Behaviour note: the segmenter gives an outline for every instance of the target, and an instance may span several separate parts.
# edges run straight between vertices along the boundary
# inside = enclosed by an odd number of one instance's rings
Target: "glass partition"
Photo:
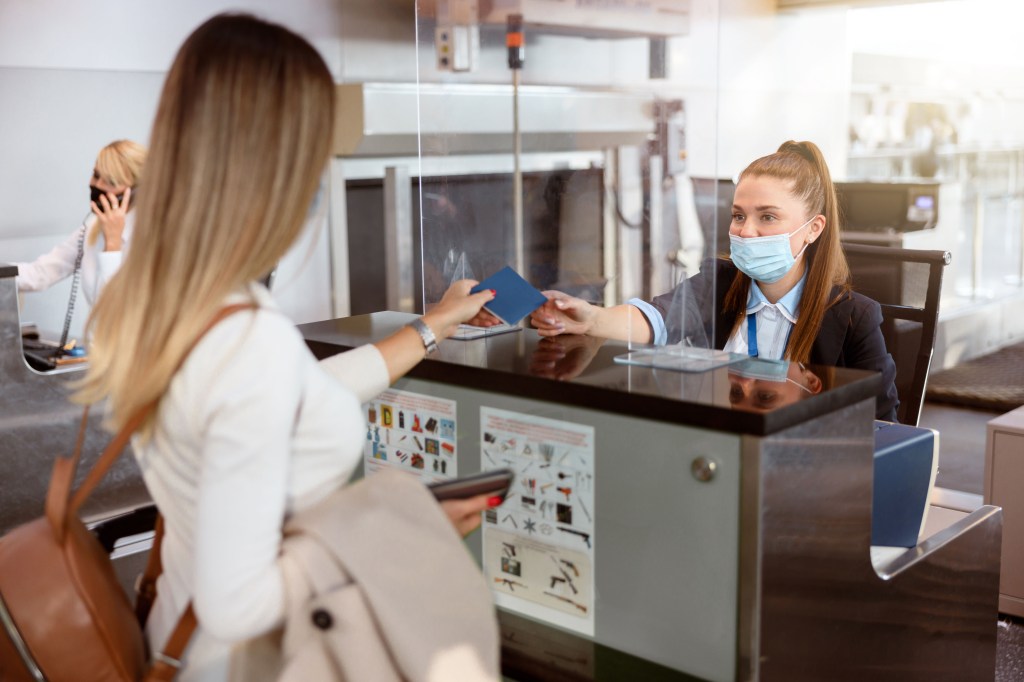
[[[505,324],[461,332],[466,340],[506,331],[525,339],[534,308],[562,320],[566,331],[590,331],[590,335],[564,334],[560,352],[595,354],[597,335],[622,341],[617,353],[636,362],[687,370],[706,369],[725,355],[715,351],[715,255],[721,248],[722,192],[730,189],[718,180],[718,3],[647,0],[643,2],[585,3],[523,0],[471,3],[420,0],[417,4],[418,78],[415,103],[419,149],[416,168],[410,170],[424,309],[436,303],[455,279],[468,278],[484,282],[499,292],[490,310]],[[597,545],[613,531],[607,522],[601,532],[595,482],[608,433],[596,434],[560,405],[538,406],[526,415],[483,404],[479,409],[481,468],[506,465],[517,470],[517,495],[485,517],[482,561],[499,606],[601,641],[622,643],[636,640],[612,599],[601,600],[596,588],[618,571],[597,561]],[[722,671],[734,669],[736,605],[727,600],[715,606],[721,613],[719,633],[695,633],[673,657],[697,659],[699,650]],[[680,395],[717,395],[721,404],[728,402],[728,383],[709,374],[646,373]],[[490,341],[447,342],[444,353],[471,353]],[[511,337],[501,336],[490,347],[508,347]],[[515,294],[516,275],[528,285]],[[635,641],[640,652],[654,645]],[[568,302],[557,310],[549,299]]]
[[[481,5],[436,0],[417,2],[418,76],[416,103],[419,146],[413,213],[418,230],[423,307],[436,303],[455,278],[483,280],[508,267],[548,297],[572,297],[612,313],[600,333],[627,342],[635,362],[669,355],[668,365],[680,369],[707,369],[714,355],[714,262],[708,259],[720,250],[724,195],[732,190],[719,180],[717,145],[718,3],[542,3],[520,0]],[[527,324],[519,313],[494,332]],[[703,279],[700,287],[679,286],[700,271]]]

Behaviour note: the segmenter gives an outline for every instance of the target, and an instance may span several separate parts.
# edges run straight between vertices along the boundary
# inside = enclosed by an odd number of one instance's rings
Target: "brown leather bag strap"
[[[158,401],[152,401],[135,413],[116,435],[97,460],[81,485],[75,490],[67,507],[67,516],[77,515],[79,509],[120,456],[124,448],[129,441],[133,433],[156,408]],[[76,448],[76,453],[72,460],[76,463],[79,456]]]
[[[148,557],[145,569],[136,587],[136,599],[135,610],[140,626],[145,627],[149,614],[157,595],[157,581],[162,572],[162,559],[161,550],[164,533],[164,523],[162,515],[158,514],[156,519],[154,539]]]
[[[171,682],[177,674],[181,666],[181,658],[197,624],[192,604],[190,601],[187,607],[167,642],[162,652],[154,655],[154,662],[144,678],[144,682]]]
[[[180,618],[164,647],[162,652],[154,656],[154,660],[143,682],[171,682],[181,666],[181,657],[197,625],[192,603],[190,601],[185,611]],[[140,580],[136,606],[136,614],[140,621],[140,625],[144,626],[150,609],[157,595],[156,586],[157,579],[162,572],[161,549],[164,536],[164,524],[162,515],[157,515],[154,539],[143,575]]]
[[[74,452],[71,458],[64,458],[58,457],[55,462],[44,507],[45,515],[53,530],[59,543],[63,541],[66,525],[68,501],[78,462],[83,445],[87,428],[89,407],[85,406],[78,432]]]
[[[76,515],[78,510],[116,461],[133,433],[149,416],[159,403],[159,398],[137,410],[122,428],[98,459],[81,485],[75,491],[67,508],[67,514]],[[224,319],[237,312],[259,307],[251,303],[228,305],[219,310],[193,342],[181,359],[175,372],[179,370],[190,353],[204,336],[215,326]],[[73,459],[77,462],[78,449]]]

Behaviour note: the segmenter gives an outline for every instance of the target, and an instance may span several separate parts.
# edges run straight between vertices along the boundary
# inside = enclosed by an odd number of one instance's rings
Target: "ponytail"
[[[811,215],[824,215],[825,226],[819,238],[809,245],[804,254],[807,264],[807,277],[800,304],[799,316],[783,357],[795,362],[808,362],[811,349],[820,329],[825,310],[846,295],[850,289],[850,273],[840,242],[841,217],[836,191],[828,168],[820,149],[810,141],[788,141],[783,143],[775,153],[755,160],[739,175],[739,181],[749,177],[772,177],[792,183],[791,193],[802,201]],[[736,327],[740,324],[749,294],[750,277],[738,271],[725,297],[724,310],[736,313]],[[837,286],[839,290],[834,297],[832,292]]]

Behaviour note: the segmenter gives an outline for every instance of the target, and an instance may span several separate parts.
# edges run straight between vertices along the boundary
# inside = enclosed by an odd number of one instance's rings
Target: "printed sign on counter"
[[[596,546],[594,496],[594,427],[497,409],[481,407],[481,469],[511,467],[516,473],[516,479],[503,505],[486,512],[483,527],[483,569],[500,606],[587,635],[594,635],[594,551]]]
[[[456,426],[456,401],[394,389],[388,389],[363,406],[367,419],[367,430],[364,454],[364,467],[367,476],[385,467],[396,467],[417,475],[426,483],[457,477]]]

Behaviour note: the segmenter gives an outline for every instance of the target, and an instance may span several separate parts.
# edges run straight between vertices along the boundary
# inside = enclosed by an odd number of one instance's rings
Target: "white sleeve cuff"
[[[377,347],[372,344],[367,344],[345,352],[320,360],[320,366],[334,378],[356,394],[360,402],[368,402],[389,386],[389,373],[384,359]]]
[[[652,333],[652,341],[654,345],[666,345],[668,336],[665,322],[660,312],[652,305],[648,302],[638,298],[634,298],[627,301],[627,304],[634,306],[644,315],[650,325]]]

